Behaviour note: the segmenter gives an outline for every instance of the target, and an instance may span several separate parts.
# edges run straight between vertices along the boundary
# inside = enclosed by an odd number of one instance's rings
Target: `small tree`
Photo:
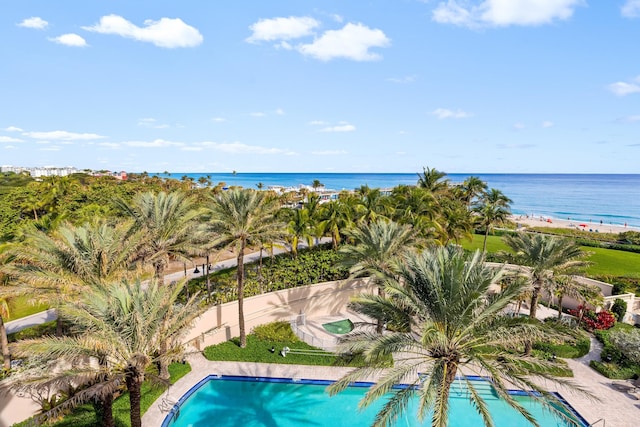
[[[611,308],[611,312],[612,312],[616,315],[617,321],[622,322],[626,313],[627,309],[627,303],[626,301],[619,298],[618,298],[616,299],[615,299],[614,303]]]

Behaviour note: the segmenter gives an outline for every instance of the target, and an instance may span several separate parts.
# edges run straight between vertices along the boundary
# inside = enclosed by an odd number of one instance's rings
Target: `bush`
[[[627,302],[621,299],[615,299],[613,306],[611,307],[611,311],[616,317],[619,322],[623,321],[625,315],[627,310]]]
[[[299,341],[298,337],[293,332],[288,322],[284,321],[274,322],[257,326],[251,331],[259,340],[276,342],[280,343],[285,342],[295,342]]]
[[[616,322],[616,318],[612,312],[606,310],[602,310],[597,313],[581,305],[575,310],[568,310],[568,313],[576,317],[580,318],[580,314],[582,313],[582,323],[584,328],[589,331],[600,330],[605,330],[614,326]]]
[[[637,375],[640,375],[640,367],[620,367],[617,363],[600,362],[591,360],[590,366],[601,374],[608,378],[613,379],[628,379],[632,378]]]

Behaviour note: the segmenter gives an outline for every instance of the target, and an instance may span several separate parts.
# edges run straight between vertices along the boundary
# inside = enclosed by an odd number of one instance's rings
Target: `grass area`
[[[34,338],[38,338],[45,335],[51,335],[55,334],[56,330],[56,321],[53,321],[27,328],[12,334],[8,334],[8,342],[15,342],[19,340]]]
[[[204,355],[208,360],[217,361],[232,361],[289,364],[324,366],[350,366],[354,367],[363,365],[361,357],[356,355],[346,356],[338,356],[333,353],[311,346],[297,338],[291,330],[290,325],[286,322],[276,322],[258,327],[252,334],[247,335],[247,345],[244,349],[239,347],[239,337],[223,343],[205,348]],[[284,357],[279,353],[287,346],[291,351]],[[383,366],[392,366],[392,360],[388,359]]]
[[[489,235],[487,239],[487,252],[492,253],[509,250],[508,246],[503,242],[501,236],[495,236]],[[472,236],[472,241],[464,240],[459,243],[464,249],[473,251],[478,250],[482,250],[484,237],[485,236],[476,234]]]
[[[587,274],[597,276],[614,276],[633,277],[640,278],[640,254],[636,253],[620,251],[610,249],[590,247],[583,247],[582,249],[591,253],[588,259],[593,264],[587,268]]]
[[[89,404],[85,404],[78,407],[63,419],[50,425],[53,427],[100,427],[101,423],[96,418],[93,406]],[[114,401],[113,408],[113,413],[116,427],[131,427],[130,414],[129,397],[128,393],[124,393]],[[159,397],[165,391],[164,387],[152,386],[148,381],[142,384],[141,409],[143,415]],[[170,380],[172,384],[191,371],[191,367],[187,364],[176,363],[169,365],[169,371],[171,375]],[[28,420],[21,423],[15,424],[14,427],[24,427],[28,425]]]
[[[5,322],[21,318],[46,310],[51,307],[47,304],[37,303],[33,303],[31,297],[26,295],[22,296],[14,297],[9,300],[9,317],[6,319],[4,319]]]
[[[581,249],[590,254],[587,260],[592,263],[586,270],[587,276],[606,276],[629,277],[640,278],[640,254],[603,248],[588,247],[584,246]],[[488,236],[487,243],[487,252],[492,253],[509,250],[508,246],[503,242],[501,236]],[[474,235],[472,241],[462,241],[461,244],[464,249],[471,250],[482,249],[483,241],[483,235]]]

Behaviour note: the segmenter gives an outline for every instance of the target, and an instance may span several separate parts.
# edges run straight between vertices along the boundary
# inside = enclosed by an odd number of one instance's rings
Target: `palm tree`
[[[461,187],[462,193],[462,197],[465,202],[467,206],[470,206],[475,199],[480,198],[484,195],[487,189],[487,183],[483,181],[478,177],[474,176],[470,176],[462,183]]]
[[[530,325],[501,315],[504,309],[521,290],[518,285],[508,285],[501,293],[490,295],[490,290],[500,280],[501,272],[485,265],[479,251],[468,257],[462,249],[451,246],[407,255],[405,263],[397,270],[398,279],[388,280],[385,287],[387,297],[363,295],[352,301],[351,307],[359,312],[375,318],[389,319],[394,328],[382,335],[360,328],[343,338],[340,350],[362,354],[366,366],[353,370],[328,388],[330,394],[339,393],[351,383],[367,375],[378,374],[380,379],[367,393],[359,405],[365,407],[388,393],[393,393],[376,416],[373,426],[386,426],[393,422],[406,410],[410,398],[414,396],[418,399],[418,417],[421,421],[429,411],[433,411],[431,425],[435,427],[448,426],[450,388],[456,379],[466,386],[469,398],[487,426],[494,425],[485,402],[473,382],[460,374],[489,376],[496,393],[509,405],[517,410],[533,425],[538,425],[533,416],[506,390],[514,385],[524,390],[532,390],[531,397],[537,400],[548,410],[560,413],[553,405],[558,402],[557,397],[545,391],[533,381],[533,377],[542,377],[561,384],[568,383],[543,372],[551,363],[514,355],[507,350],[521,345],[524,340],[542,333],[537,325]],[[394,357],[394,368],[388,369],[381,368],[381,361]],[[399,383],[408,383],[408,387],[400,389],[393,386]]]
[[[313,240],[314,234],[312,226],[312,222],[308,210],[304,208],[300,209],[288,209],[288,216],[289,220],[287,224],[287,239],[291,246],[291,253],[295,259],[297,256],[300,240],[306,241],[310,248],[313,244]]]
[[[535,319],[540,291],[545,281],[555,273],[570,274],[574,273],[588,264],[581,259],[586,255],[573,240],[563,239],[536,234],[532,234],[520,232],[514,235],[506,235],[503,241],[516,253],[512,257],[514,263],[527,266],[526,273],[530,279],[532,287],[530,305],[530,317]]]
[[[184,304],[177,305],[176,301],[184,285],[184,281],[173,287],[160,286],[154,281],[148,285],[122,283],[91,287],[87,292],[80,294],[75,302],[64,306],[63,312],[83,333],[73,336],[51,337],[23,340],[16,344],[17,354],[31,360],[34,367],[25,374],[17,377],[15,382],[25,388],[68,383],[87,386],[62,406],[53,409],[44,417],[54,417],[63,409],[97,398],[106,404],[101,425],[114,426],[111,405],[115,393],[124,385],[129,390],[131,427],[141,427],[141,386],[146,376],[154,376],[148,368],[161,360],[167,362],[181,358],[184,351],[181,339],[189,329],[193,320],[200,312],[193,297]],[[61,372],[51,369],[52,363],[60,366],[59,361],[65,361],[71,367]],[[165,352],[159,352],[161,341],[170,343]]]
[[[449,180],[443,179],[447,174],[434,168],[432,169],[428,167],[423,167],[423,173],[421,174],[418,173],[418,187],[423,188],[432,193],[436,193],[448,188]]]
[[[351,223],[347,205],[343,201],[339,200],[340,201],[332,201],[323,205],[321,211],[321,220],[319,224],[323,231],[331,235],[333,250],[337,250],[341,240],[341,231],[346,229]]]
[[[597,287],[581,283],[572,276],[563,274],[557,274],[552,277],[550,283],[550,292],[552,296],[557,298],[558,312],[557,318],[562,319],[563,302],[564,296],[569,297],[577,300],[581,300],[583,295],[587,294],[596,293],[601,294],[601,290]]]
[[[410,226],[382,220],[378,220],[370,224],[365,224],[348,230],[347,234],[355,241],[354,245],[343,246],[339,251],[345,255],[344,264],[349,268],[351,277],[370,277],[378,286],[378,296],[384,296],[382,285],[384,281],[395,276],[394,267],[403,254],[407,253],[414,238],[412,230]],[[377,333],[383,333],[383,319],[377,319]]]
[[[492,188],[481,197],[474,209],[479,219],[479,223],[484,229],[483,253],[486,253],[486,245],[489,232],[496,224],[500,224],[505,222],[510,214],[510,204],[512,201],[499,190]]]
[[[234,247],[237,253],[237,279],[238,307],[240,338],[240,348],[246,347],[246,336],[243,307],[244,293],[244,253],[247,246],[254,243],[261,244],[269,240],[274,241],[283,237],[283,225],[275,216],[278,206],[275,199],[267,197],[266,193],[249,190],[240,190],[236,189],[219,194],[213,197],[209,206],[211,226],[218,236],[213,244]]]
[[[361,197],[358,201],[358,204],[356,208],[357,214],[359,218],[358,221],[369,224],[375,221],[379,218],[388,219],[387,215],[390,210],[388,206],[388,197],[382,195],[379,189],[370,189],[366,187],[367,191]]]
[[[440,199],[440,212],[434,223],[436,238],[442,245],[446,245],[453,240],[457,245],[462,238],[470,240],[472,237],[473,223],[471,214],[467,208],[461,201],[447,198]]]
[[[319,188],[324,187],[324,183],[323,185],[318,179],[314,179],[312,183],[312,189],[313,187],[314,191],[317,191]]]
[[[164,272],[171,259],[178,259],[186,262],[191,260],[192,255],[200,253],[206,237],[204,230],[198,223],[197,219],[202,213],[197,207],[194,199],[181,192],[159,193],[146,192],[136,195],[131,204],[119,199],[118,204],[125,213],[134,220],[131,232],[142,232],[146,240],[138,247],[138,254],[140,259],[151,264],[154,269],[154,277],[160,284],[164,284]]]

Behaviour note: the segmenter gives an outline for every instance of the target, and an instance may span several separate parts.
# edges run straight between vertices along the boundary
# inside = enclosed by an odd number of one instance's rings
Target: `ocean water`
[[[511,206],[513,214],[539,216],[587,222],[622,225],[626,223],[630,227],[640,227],[640,174],[471,174],[450,174],[446,177],[453,182],[461,182],[471,175],[476,176],[488,183],[489,187],[498,189],[514,201]],[[344,190],[352,190],[366,184],[372,188],[389,188],[400,184],[415,185],[419,175],[415,173],[239,173],[172,173],[171,178],[179,179],[185,175],[196,179],[209,176],[213,183],[223,182],[230,186],[234,185],[254,189],[258,183],[262,183],[265,188],[271,185],[281,185],[287,187],[296,187],[300,185],[311,185],[317,178],[327,189]]]

